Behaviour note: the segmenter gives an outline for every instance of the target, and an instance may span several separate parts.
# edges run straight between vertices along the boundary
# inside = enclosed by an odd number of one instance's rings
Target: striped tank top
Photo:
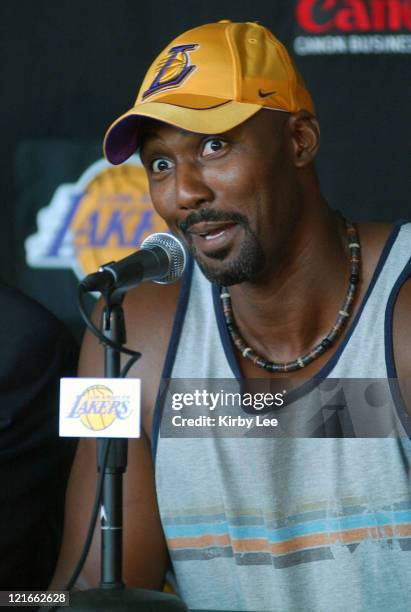
[[[159,392],[153,423],[153,447],[158,504],[178,591],[189,608],[240,611],[319,612],[403,612],[411,610],[411,461],[410,423],[403,408],[397,403],[399,417],[404,427],[404,434],[393,437],[237,437],[212,436],[178,438],[162,436],[162,424],[173,409]],[[321,381],[340,379],[396,379],[392,340],[392,318],[396,297],[405,280],[411,276],[411,224],[400,223],[395,226],[384,248],[366,295],[341,344],[314,380],[307,381],[296,391],[301,413]],[[163,373],[163,379],[226,379],[241,381],[241,375],[225,324],[217,287],[210,284],[192,263],[185,275]]]

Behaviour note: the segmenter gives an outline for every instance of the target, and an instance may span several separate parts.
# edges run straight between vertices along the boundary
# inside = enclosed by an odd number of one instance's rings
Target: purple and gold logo
[[[165,58],[160,61],[156,68],[156,75],[150,86],[142,95],[142,101],[162,90],[174,88],[180,86],[197,67],[196,65],[190,63],[190,52],[194,51],[198,48],[199,44],[183,44],[172,47]]]
[[[154,232],[167,231],[166,223],[154,212],[149,194],[147,177],[138,157],[134,156],[120,166],[112,166],[103,159],[95,163],[82,174],[77,183],[61,185],[56,190],[49,205],[39,211],[37,219],[38,231],[26,240],[26,259],[29,266],[44,268],[71,268],[79,279],[96,270],[104,263],[122,258],[134,251],[148,235]]]

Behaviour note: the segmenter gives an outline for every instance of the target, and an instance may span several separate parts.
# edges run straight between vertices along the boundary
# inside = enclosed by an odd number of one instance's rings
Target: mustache
[[[190,213],[185,220],[178,223],[178,228],[185,234],[191,226],[201,222],[232,222],[237,223],[245,227],[248,227],[248,222],[246,217],[239,213],[235,212],[227,212],[217,211],[210,209],[201,209],[201,210]]]

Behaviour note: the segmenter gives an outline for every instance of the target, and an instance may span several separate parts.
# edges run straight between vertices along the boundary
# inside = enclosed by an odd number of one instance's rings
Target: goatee
[[[227,213],[219,212],[208,209],[192,212],[184,221],[179,224],[179,228],[184,235],[189,249],[203,273],[209,281],[225,286],[229,286],[247,281],[250,282],[254,281],[265,266],[265,256],[257,237],[250,227],[247,219],[239,213]],[[188,231],[192,225],[205,221],[214,222],[232,222],[241,226],[244,230],[244,237],[241,242],[238,254],[230,260],[230,248],[225,247],[207,253],[206,257],[197,251],[193,243],[192,236]],[[206,259],[220,260],[221,264],[218,268],[207,263]]]

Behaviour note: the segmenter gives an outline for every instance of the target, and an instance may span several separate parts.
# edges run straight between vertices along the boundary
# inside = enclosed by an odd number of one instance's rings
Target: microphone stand
[[[97,610],[104,610],[108,612],[158,612],[189,612],[184,603],[174,595],[146,589],[129,589],[125,587],[122,574],[123,510],[123,476],[127,466],[127,439],[111,439],[104,474],[101,513],[101,575],[100,588],[70,593],[70,609],[77,612],[91,612]],[[103,293],[106,303],[102,313],[101,332],[119,346],[126,343],[126,335],[122,303],[125,292],[115,291],[108,291]],[[120,351],[105,345],[105,378],[120,378]],[[99,472],[102,468],[104,439],[97,438],[97,461]],[[64,611],[64,606],[56,609]]]

